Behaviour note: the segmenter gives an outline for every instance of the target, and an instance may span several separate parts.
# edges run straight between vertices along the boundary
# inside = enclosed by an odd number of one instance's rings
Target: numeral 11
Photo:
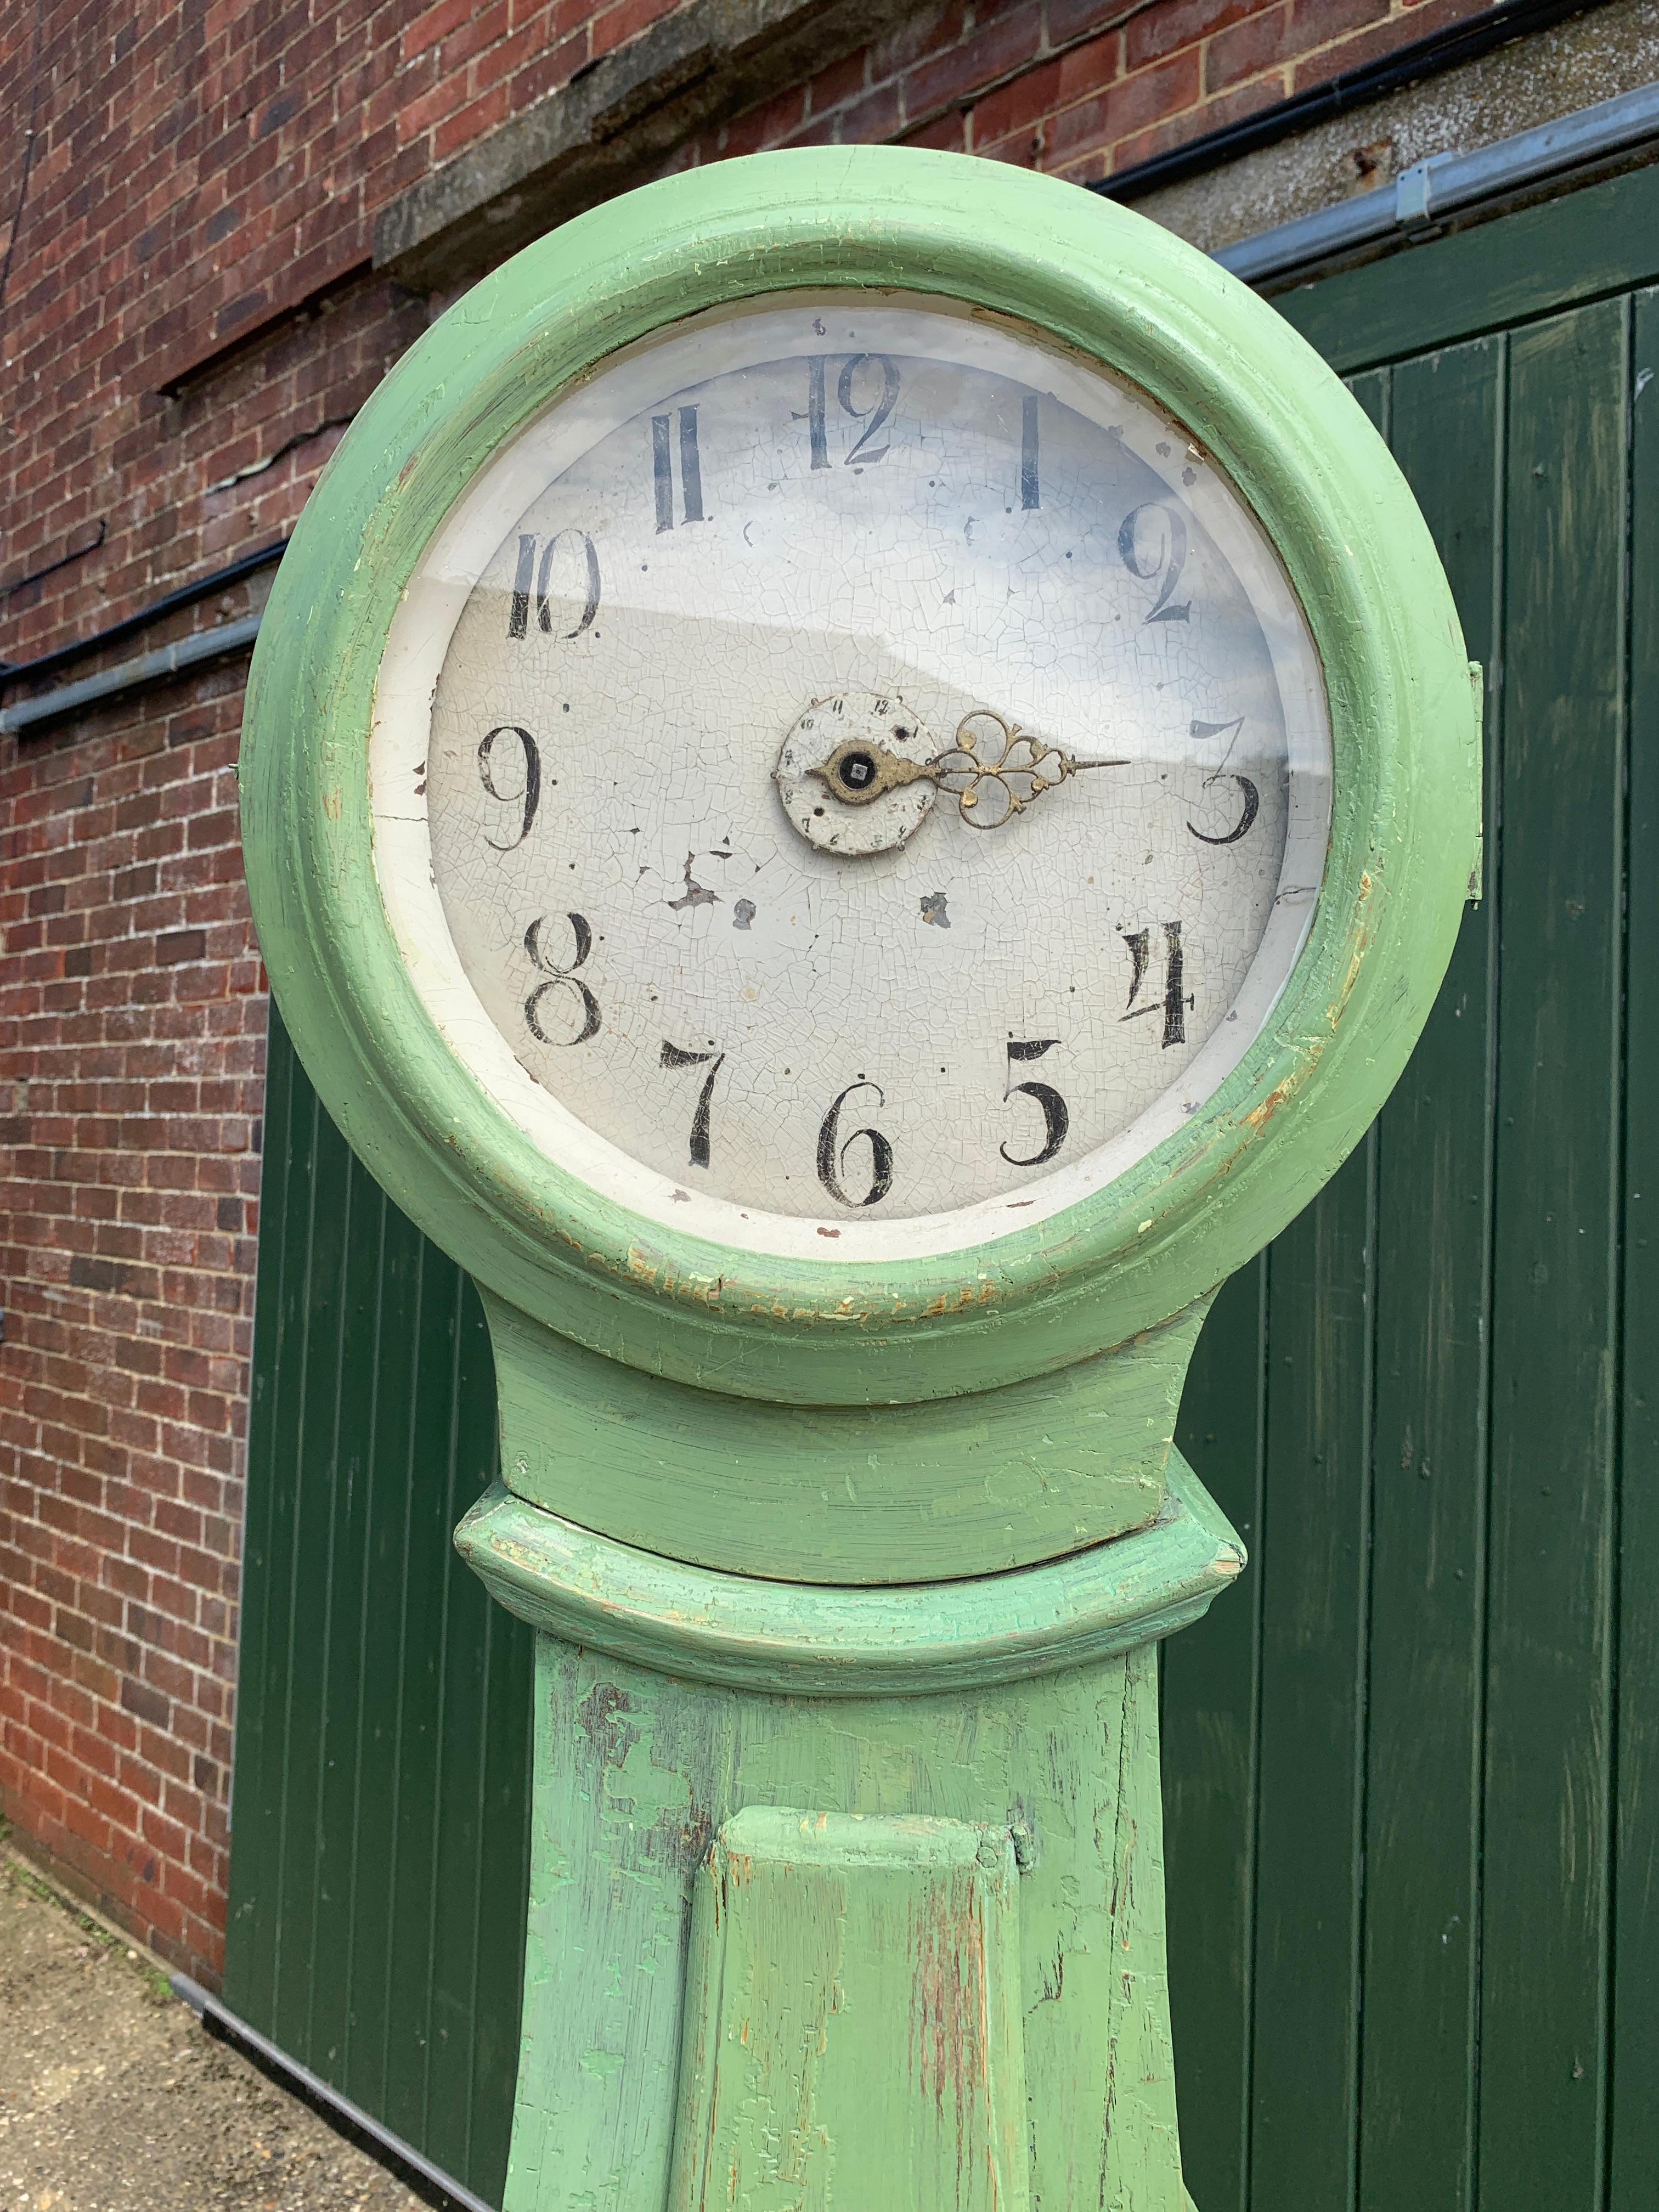
[[[694,404],[678,409],[678,444],[684,524],[704,520],[697,430],[697,407]],[[672,416],[665,414],[652,416],[653,467],[657,532],[674,528]]]

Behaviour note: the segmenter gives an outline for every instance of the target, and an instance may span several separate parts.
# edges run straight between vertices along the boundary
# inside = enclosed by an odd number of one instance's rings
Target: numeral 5
[[[1006,1101],[1019,1094],[1030,1097],[1042,1107],[1045,1121],[1044,1141],[1038,1152],[1023,1156],[1011,1152],[1006,1141],[999,1148],[1001,1157],[1011,1164],[1024,1166],[1041,1164],[1054,1158],[1066,1140],[1069,1127],[1069,1110],[1064,1097],[1050,1085],[1035,1081],[1014,1082],[1015,1065],[1034,1061],[1053,1048],[1059,1040],[1009,1040],[1006,1048],[1010,1079],[1004,1095]]]

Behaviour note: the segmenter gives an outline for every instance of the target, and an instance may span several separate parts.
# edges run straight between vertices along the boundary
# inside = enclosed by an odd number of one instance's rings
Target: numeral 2
[[[1182,925],[1179,921],[1164,923],[1164,989],[1162,1000],[1149,996],[1144,1003],[1137,1004],[1151,965],[1151,931],[1145,930],[1124,935],[1133,968],[1127,1011],[1119,1019],[1123,1022],[1162,1011],[1164,1018],[1163,1048],[1186,1042],[1184,1012],[1195,1002],[1193,995],[1184,992],[1184,958],[1182,942]]]
[[[661,1044],[660,1064],[664,1068],[679,1068],[712,1063],[699,1094],[691,1124],[690,1140],[690,1165],[707,1170],[710,1164],[711,1153],[710,1131],[712,1093],[715,1079],[726,1054],[686,1050],[665,1040]]]
[[[704,520],[697,426],[697,406],[692,405],[678,409],[678,437],[683,523]],[[674,528],[672,416],[667,413],[652,416],[653,471],[657,532]]]
[[[1172,605],[1170,599],[1183,569],[1187,554],[1187,528],[1183,519],[1176,508],[1157,502],[1147,502],[1129,512],[1121,526],[1118,540],[1120,555],[1128,573],[1145,582],[1158,579],[1158,589],[1152,605],[1144,620],[1146,623],[1189,620],[1191,601]]]
[[[599,563],[592,537],[584,531],[567,530],[556,532],[546,540],[537,570],[537,536],[522,533],[519,538],[516,571],[508,617],[507,637],[514,640],[526,637],[533,584],[538,624],[543,634],[552,634],[553,618],[549,588],[556,550],[562,540],[574,538],[580,542],[585,558],[585,602],[580,619],[565,638],[573,639],[591,626],[599,609],[601,587]]]
[[[900,393],[901,380],[897,366],[885,356],[862,354],[847,358],[842,366],[836,386],[837,404],[845,414],[865,427],[853,447],[844,457],[843,466],[861,466],[879,463],[891,448],[887,441],[872,447],[872,441],[887,423]],[[828,356],[812,356],[808,360],[808,407],[806,411],[811,470],[830,467],[827,438],[826,403]],[[867,363],[880,371],[881,391],[867,407],[854,404],[855,381]]]
[[[1035,1061],[1054,1048],[1059,1040],[1052,1039],[1009,1040],[1006,1048],[1010,1075],[1004,1099],[1018,1095],[1028,1095],[1042,1107],[1045,1121],[1044,1142],[1039,1150],[1027,1157],[1011,1153],[1005,1141],[999,1147],[1002,1158],[1010,1164],[1023,1167],[1041,1164],[1054,1158],[1065,1141],[1069,1127],[1069,1110],[1064,1097],[1051,1085],[1039,1082],[1013,1082],[1014,1065]]]

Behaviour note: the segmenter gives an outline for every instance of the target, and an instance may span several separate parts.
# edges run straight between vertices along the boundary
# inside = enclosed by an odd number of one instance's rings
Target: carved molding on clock
[[[690,0],[404,192],[380,213],[374,234],[374,264],[414,289],[434,289],[469,279],[568,218],[649,178],[692,135],[742,112],[781,85],[802,81],[921,11],[921,0]]]
[[[689,1680],[799,1696],[917,1695],[1017,1680],[1117,1656],[1198,1620],[1243,1569],[1244,1545],[1178,1453],[1171,1455],[1169,1499],[1151,1527],[1079,1553],[1010,1572],[883,1589],[854,1589],[716,1572],[611,1540],[495,1486],[466,1514],[454,1534],[458,1552],[507,1610],[563,1642]]]

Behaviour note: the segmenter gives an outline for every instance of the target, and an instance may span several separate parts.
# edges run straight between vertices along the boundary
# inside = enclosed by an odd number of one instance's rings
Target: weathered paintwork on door
[[[1473,653],[1490,670],[1487,902],[1468,918],[1430,1030],[1370,1140],[1307,1217],[1224,1291],[1199,1343],[1177,1440],[1256,1555],[1242,1589],[1164,1647],[1163,1723],[1172,1996],[1187,2179],[1200,2212],[1396,2212],[1403,2203],[1490,2212],[1650,2212],[1659,2147],[1659,1445],[1651,1347],[1659,1339],[1659,1258],[1645,1217],[1659,1190],[1659,301],[1606,305],[1659,270],[1658,170],[1592,190],[1291,295],[1282,304],[1362,386],[1433,526]],[[514,1727],[492,1730],[486,1829],[465,1826],[479,1802],[475,1675],[528,1704],[530,1642],[447,1555],[449,1527],[488,1469],[488,1351],[477,1316],[416,1352],[410,1289],[454,1273],[387,1207],[388,1286],[342,1365],[331,1300],[358,1246],[340,1237],[345,1155],[274,1034],[228,1991],[246,2016],[488,2195],[505,2169],[528,1767]],[[416,1443],[358,1457],[368,1487],[347,1486],[358,1399],[378,1367],[425,1376]],[[446,1657],[404,1684],[358,1656],[387,1649],[405,1615],[441,1624]],[[412,1472],[430,1467],[429,1518],[389,1552],[353,1533],[403,1510]],[[319,1794],[325,1712],[346,1711],[365,1763]],[[1547,1057],[1529,1027],[1545,1007],[1571,1026]],[[428,1944],[440,1882],[447,1899],[428,2014]],[[313,1175],[321,1242],[280,1242],[282,1221],[311,1221]],[[295,1362],[313,1343],[310,1426]]]

